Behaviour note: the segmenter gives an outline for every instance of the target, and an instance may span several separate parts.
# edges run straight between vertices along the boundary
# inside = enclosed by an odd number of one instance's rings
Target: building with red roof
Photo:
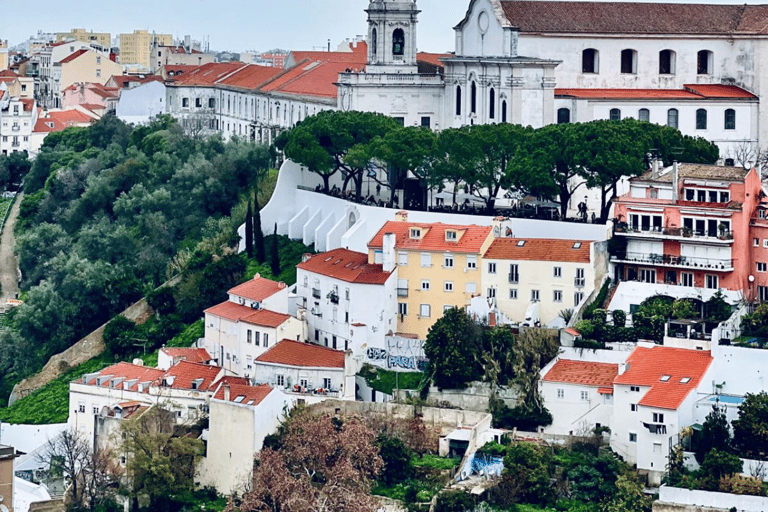
[[[213,360],[212,356],[204,348],[184,347],[162,347],[158,353],[158,369],[167,370],[182,361],[207,364]]]
[[[16,152],[26,151],[31,153],[32,147],[31,136],[39,115],[36,100],[30,97],[12,95],[6,84],[0,83],[0,105],[0,154],[6,155]]]

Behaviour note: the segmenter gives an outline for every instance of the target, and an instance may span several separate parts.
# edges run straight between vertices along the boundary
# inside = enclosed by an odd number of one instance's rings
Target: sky
[[[197,40],[209,39],[211,50],[244,51],[265,51],[275,48],[290,50],[326,49],[329,38],[333,50],[343,40],[367,33],[365,9],[369,0],[122,0],[80,0],[65,7],[59,0],[0,0],[0,39],[8,40],[11,46],[20,43],[39,30],[46,32],[66,32],[75,27],[97,32],[110,32],[113,36],[139,29],[171,34],[179,39],[188,34]],[[434,52],[452,51],[454,47],[453,27],[462,19],[469,5],[469,0],[416,0],[421,11],[417,34],[419,51]],[[745,3],[744,0],[711,0],[707,3]],[[747,0],[746,3],[768,3],[768,0]]]

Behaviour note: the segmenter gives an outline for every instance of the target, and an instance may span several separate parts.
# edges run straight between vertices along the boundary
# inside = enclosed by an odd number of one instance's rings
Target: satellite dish
[[[748,278],[749,282],[751,283],[755,281],[755,279],[754,275],[749,275]]]

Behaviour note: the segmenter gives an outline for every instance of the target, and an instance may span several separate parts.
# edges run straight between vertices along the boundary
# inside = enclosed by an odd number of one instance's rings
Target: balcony
[[[696,270],[703,270],[717,272],[728,272],[733,271],[733,259],[720,259],[704,258],[647,253],[628,252],[611,256],[611,261],[615,263],[622,263],[646,265],[674,268],[682,268]]]
[[[320,289],[318,288],[312,288],[312,296],[317,299],[320,299],[321,297]]]
[[[330,292],[328,295],[328,297],[331,303],[335,304],[339,304],[339,298],[338,293],[334,292]]]
[[[12,131],[16,132],[20,131],[20,126],[18,124],[14,124],[11,129],[12,129]]]
[[[403,288],[398,287],[397,290],[397,296],[400,297],[408,297],[408,289],[407,287],[403,287]]]
[[[574,278],[574,286],[577,287],[584,287],[585,285],[585,278],[581,277],[576,277],[578,278]]]
[[[643,227],[635,227],[623,225],[617,227],[614,232],[617,235],[630,237],[634,237],[654,239],[670,239],[682,241],[699,241],[708,243],[723,244],[729,244],[733,242],[733,233],[729,230],[693,230],[689,228],[681,227],[662,227],[658,226],[654,227],[647,226]]]

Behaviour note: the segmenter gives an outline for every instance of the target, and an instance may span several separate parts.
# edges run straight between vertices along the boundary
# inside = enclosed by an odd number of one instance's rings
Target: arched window
[[[507,104],[506,100],[502,100],[501,105],[501,118],[502,123],[506,123],[507,121]]]
[[[582,73],[599,73],[598,51],[595,49],[585,49],[582,53]]]
[[[469,111],[472,113],[476,113],[476,109],[477,89],[476,84],[473,80],[471,83],[470,97],[471,95],[470,101],[471,105],[470,106],[471,110]]]
[[[570,109],[566,108],[559,108],[557,112],[557,123],[560,124],[570,123]]]
[[[706,50],[700,50],[697,55],[697,73],[700,75],[709,75],[713,73],[713,52]]]
[[[671,50],[662,50],[659,54],[659,74],[675,74],[675,52]]]
[[[373,60],[378,60],[376,59],[377,53],[377,29],[373,27],[371,35],[371,56]]]
[[[637,51],[630,49],[626,49],[621,51],[621,74],[637,74]]]
[[[696,114],[696,130],[707,130],[707,109],[697,109]]]
[[[648,122],[650,121],[650,114],[649,109],[643,108],[638,110],[638,120]]]
[[[612,121],[617,121],[621,120],[621,113],[620,109],[614,108],[610,110],[609,115],[609,119]]]
[[[404,48],[405,40],[404,31],[399,28],[394,30],[393,35],[392,52],[394,56],[404,56]]]
[[[495,93],[494,88],[491,88],[489,92],[489,118],[491,119],[495,119]]]
[[[677,129],[678,127],[678,119],[679,115],[677,109],[672,108],[668,110],[667,115],[667,126]]]
[[[735,160],[732,158],[726,158],[724,163],[725,163],[726,166],[731,166],[731,167],[735,165]]]
[[[736,113],[734,109],[726,109],[724,116],[724,129],[729,130],[735,130],[736,118]]]
[[[456,89],[456,106],[455,111],[457,116],[461,115],[462,105],[462,95],[461,86],[457,86]]]

